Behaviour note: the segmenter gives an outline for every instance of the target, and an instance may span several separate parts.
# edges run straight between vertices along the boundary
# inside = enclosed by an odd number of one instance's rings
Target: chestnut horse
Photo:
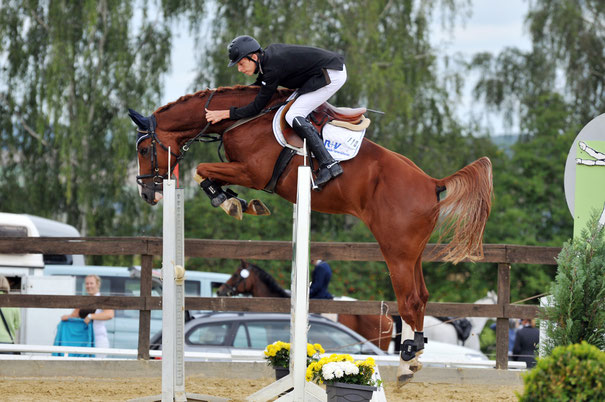
[[[235,296],[240,294],[249,295],[256,297],[276,297],[289,298],[290,294],[282,288],[270,274],[258,266],[242,260],[240,265],[228,280],[224,284],[220,286],[217,292],[217,296]],[[348,327],[363,336],[384,351],[388,351],[389,345],[392,338],[393,325],[393,321],[390,316],[384,315],[356,315],[338,314],[337,321]]]
[[[486,222],[490,212],[493,193],[491,161],[486,157],[482,157],[446,178],[436,179],[429,176],[407,158],[364,138],[356,158],[341,163],[345,173],[326,184],[322,191],[312,195],[311,206],[313,210],[326,213],[349,214],[361,219],[373,234],[378,243],[389,270],[403,326],[401,356],[397,377],[401,384],[407,382],[420,367],[417,358],[424,347],[423,318],[429,295],[423,277],[421,259],[425,247],[437,225],[442,229],[440,240],[444,235],[451,239],[440,252],[443,260],[456,263],[465,259],[473,261],[483,258],[482,238]],[[216,186],[213,191],[222,191],[222,185],[239,185],[254,189],[263,189],[271,178],[275,163],[282,149],[275,139],[272,130],[273,109],[255,118],[237,122],[226,120],[210,125],[205,118],[205,109],[220,110],[246,105],[254,99],[260,88],[255,86],[237,86],[201,91],[181,98],[158,109],[147,118],[132,110],[128,113],[138,127],[137,149],[139,172],[137,178],[140,194],[145,201],[153,205],[161,198],[162,180],[168,176],[194,140],[221,140],[228,162],[198,164],[196,172],[198,182],[210,178]],[[293,156],[274,190],[277,194],[294,204],[297,192],[297,167],[303,163],[303,156]],[[247,213],[259,215],[268,213],[259,202],[243,204]],[[279,90],[271,101],[271,105],[282,103],[293,93],[289,90]],[[224,203],[240,203],[236,198],[228,198]],[[228,205],[224,210],[233,211]]]

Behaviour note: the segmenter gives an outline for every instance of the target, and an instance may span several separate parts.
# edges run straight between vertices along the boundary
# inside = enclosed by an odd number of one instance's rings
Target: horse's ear
[[[240,261],[240,265],[242,268],[247,266],[248,264],[246,260],[242,259]]]
[[[149,128],[149,120],[148,118],[143,116],[139,113],[131,109],[128,109],[129,113],[128,114],[129,116],[138,127],[142,130],[148,130]]]

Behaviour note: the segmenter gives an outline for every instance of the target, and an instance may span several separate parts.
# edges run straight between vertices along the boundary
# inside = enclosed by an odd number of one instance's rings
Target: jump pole
[[[290,374],[249,396],[247,401],[265,401],[287,392],[275,401],[322,401],[327,401],[327,395],[324,389],[311,382],[306,382],[307,337],[308,323],[309,295],[309,246],[311,203],[311,170],[309,166],[298,166],[297,200],[294,206],[293,245],[291,300],[291,325]]]
[[[185,393],[184,340],[184,282],[185,278],[184,257],[184,189],[177,189],[175,179],[163,180],[163,231],[162,292],[162,391],[161,395],[147,397],[131,400],[139,402],[161,401],[166,402],[200,401],[219,402],[228,401],[228,399],[213,396],[189,393]]]

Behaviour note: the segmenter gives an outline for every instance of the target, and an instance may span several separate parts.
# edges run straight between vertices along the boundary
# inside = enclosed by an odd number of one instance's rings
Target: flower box
[[[327,384],[326,387],[328,402],[354,402],[371,401],[374,390],[378,387],[365,385],[341,383],[337,382],[331,384]]]

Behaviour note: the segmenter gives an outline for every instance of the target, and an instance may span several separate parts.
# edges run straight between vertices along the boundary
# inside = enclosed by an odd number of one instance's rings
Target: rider
[[[298,45],[272,44],[263,50],[258,42],[251,36],[245,35],[234,38],[228,47],[229,67],[237,64],[238,70],[246,75],[259,74],[254,84],[262,87],[254,101],[244,107],[232,107],[228,110],[206,110],[206,119],[213,124],[227,118],[234,120],[258,115],[268,103],[279,86],[298,90],[298,96],[286,114],[285,118],[299,136],[304,139],[319,162],[320,168],[314,183],[319,187],[343,173],[340,166],[327,151],[316,129],[306,118],[313,110],[325,102],[343,86],[347,77],[343,56],[323,49]]]

